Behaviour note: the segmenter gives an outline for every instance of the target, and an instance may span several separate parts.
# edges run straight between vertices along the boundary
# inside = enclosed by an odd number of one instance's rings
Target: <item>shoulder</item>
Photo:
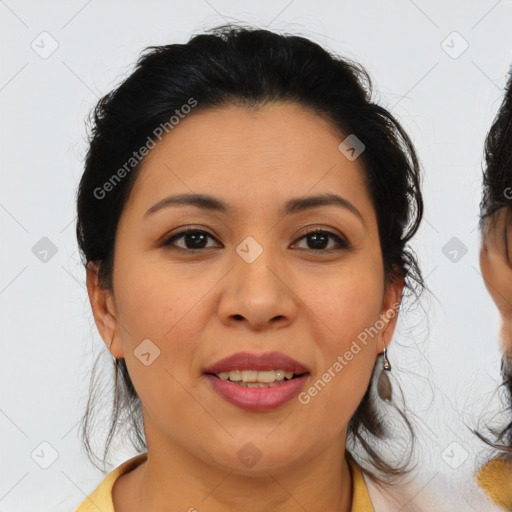
[[[82,502],[75,512],[97,512],[99,508],[103,512],[115,512],[114,510],[112,498],[112,490],[115,482],[119,476],[133,469],[142,463],[147,459],[147,452],[139,454],[124,462],[109,473],[90,495]]]
[[[474,468],[469,464],[455,472],[442,472],[437,465],[423,465],[394,478],[389,481],[377,481],[366,477],[368,490],[374,509],[380,512],[418,512],[422,511],[449,512],[470,512],[483,511],[488,512],[501,510],[491,502],[488,495],[478,486],[475,477]]]

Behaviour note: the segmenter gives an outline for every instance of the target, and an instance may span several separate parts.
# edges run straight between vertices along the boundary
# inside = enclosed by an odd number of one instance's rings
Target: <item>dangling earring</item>
[[[384,348],[383,353],[383,367],[379,375],[377,385],[377,389],[379,397],[384,401],[391,402],[392,398],[392,393],[391,382],[387,373],[391,371],[391,366],[387,357],[387,350],[388,349]]]

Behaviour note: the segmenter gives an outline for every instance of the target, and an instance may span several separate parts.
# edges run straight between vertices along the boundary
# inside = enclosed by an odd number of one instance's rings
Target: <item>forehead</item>
[[[361,159],[349,160],[337,149],[346,136],[330,124],[326,119],[310,110],[295,104],[284,103],[267,105],[257,110],[236,106],[200,110],[185,117],[150,152],[144,162],[131,194],[131,200],[138,209],[148,207],[169,193],[182,192],[206,193],[224,198],[236,208],[244,208],[250,197],[261,204],[282,203],[289,197],[303,196],[309,193],[338,193],[359,204],[358,209],[372,208],[365,182],[364,170]]]

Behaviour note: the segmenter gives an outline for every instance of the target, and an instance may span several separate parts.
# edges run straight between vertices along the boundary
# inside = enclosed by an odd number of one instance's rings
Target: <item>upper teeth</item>
[[[291,379],[294,374],[292,371],[285,371],[281,369],[262,371],[248,370],[237,370],[222,372],[215,375],[224,380],[230,379],[229,380],[237,382],[241,381],[244,382],[259,382],[266,383],[285,380],[283,378]]]

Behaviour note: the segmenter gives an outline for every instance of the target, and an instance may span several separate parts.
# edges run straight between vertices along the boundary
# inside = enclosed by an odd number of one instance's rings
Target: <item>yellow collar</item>
[[[352,477],[352,503],[351,512],[374,512],[374,510],[362,472],[359,466],[349,457],[348,462]]]
[[[477,474],[477,481],[479,485],[489,496],[496,504],[501,506],[506,510],[512,510],[512,461],[506,459],[502,456],[497,456],[484,465]]]
[[[117,478],[123,474],[135,468],[147,459],[147,451],[126,461],[109,473],[100,484],[80,505],[76,510],[76,512],[98,512],[99,509],[102,512],[115,512],[112,497],[112,489]]]

